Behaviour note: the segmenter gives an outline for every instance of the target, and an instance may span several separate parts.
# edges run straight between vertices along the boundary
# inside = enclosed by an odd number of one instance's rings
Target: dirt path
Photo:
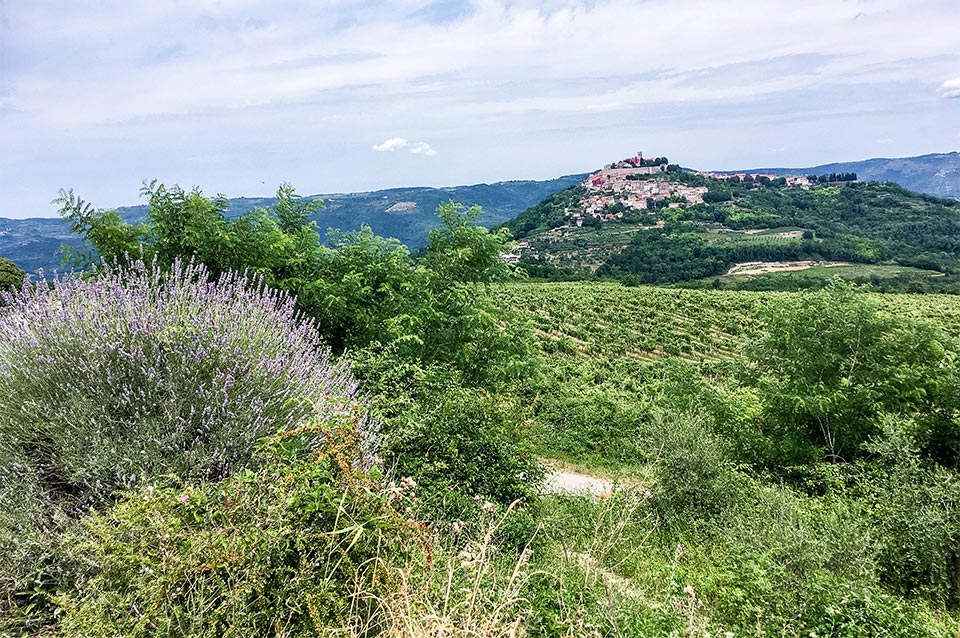
[[[563,470],[552,470],[547,474],[544,484],[544,491],[548,493],[565,493],[598,496],[611,493],[614,482],[603,479],[575,472]]]

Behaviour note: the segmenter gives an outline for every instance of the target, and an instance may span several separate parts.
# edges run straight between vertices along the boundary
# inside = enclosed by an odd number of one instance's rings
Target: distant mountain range
[[[783,176],[855,172],[861,181],[894,182],[912,191],[943,197],[960,199],[960,152],[950,152],[903,158],[877,158],[860,161],[827,164],[805,168],[761,168],[735,172],[771,173]]]
[[[382,236],[395,237],[414,251],[425,244],[428,230],[437,225],[435,211],[439,203],[450,200],[469,205],[480,205],[485,210],[480,222],[491,227],[504,223],[553,194],[584,181],[587,173],[543,181],[513,181],[442,188],[412,187],[357,193],[318,194],[328,205],[313,219],[323,228],[355,230],[365,223]],[[798,175],[855,172],[862,181],[892,181],[910,190],[932,195],[960,199],[960,153],[954,152],[906,158],[880,158],[802,168],[767,168],[751,169],[746,172]],[[61,266],[56,252],[64,244],[79,245],[80,240],[71,234],[65,224],[57,218],[7,219],[0,217],[0,257],[9,258],[29,273],[41,268],[48,272]],[[270,207],[277,200],[268,198],[230,198],[228,216],[239,215],[257,206]],[[126,220],[143,219],[148,207],[141,205],[117,209]],[[104,202],[92,202],[97,206],[110,205]]]
[[[543,181],[513,181],[440,188],[412,187],[357,193],[344,193],[313,195],[323,199],[327,206],[312,218],[322,229],[335,228],[347,231],[359,229],[362,224],[368,225],[379,235],[396,238],[413,250],[425,245],[428,231],[439,224],[434,212],[440,203],[452,200],[468,206],[479,205],[485,210],[480,222],[488,226],[494,226],[508,220],[552,194],[582,181],[586,175],[580,174]],[[67,224],[57,218],[0,219],[0,256],[11,260],[28,273],[41,268],[48,273],[61,267],[57,252],[64,243],[79,247],[81,240],[70,233]],[[276,202],[276,198],[234,198],[229,200],[228,216],[237,216],[256,207],[270,207]],[[142,220],[147,212],[147,205],[116,208],[126,221]]]

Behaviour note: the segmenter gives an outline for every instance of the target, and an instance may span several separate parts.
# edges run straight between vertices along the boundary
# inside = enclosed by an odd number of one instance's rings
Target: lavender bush
[[[223,478],[248,462],[259,438],[311,419],[336,419],[351,416],[357,384],[345,367],[332,361],[316,336],[313,324],[297,315],[292,298],[238,274],[226,274],[214,281],[203,266],[178,262],[166,273],[141,262],[127,268],[107,267],[102,277],[90,280],[68,275],[42,286],[5,295],[8,307],[0,319],[0,458],[6,461],[0,472],[0,504],[25,475],[32,476],[41,490],[79,496],[84,505],[102,502],[112,493],[168,474],[187,480]]]
[[[314,324],[297,315],[292,297],[267,288],[261,280],[228,273],[215,280],[203,266],[177,262],[167,271],[139,262],[124,268],[105,264],[101,276],[92,279],[70,276],[5,294],[0,317],[0,635],[13,617],[25,628],[70,561],[58,548],[58,537],[81,512],[111,502],[119,491],[176,483],[216,481],[252,464],[258,443],[266,436],[318,423],[360,429],[362,453],[350,460],[361,466],[372,462],[376,436],[356,400],[357,383],[344,365],[333,362],[317,336]],[[300,445],[323,445],[320,434],[285,438]]]

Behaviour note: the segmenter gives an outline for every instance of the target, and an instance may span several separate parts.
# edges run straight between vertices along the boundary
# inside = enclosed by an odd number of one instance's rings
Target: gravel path
[[[597,497],[611,494],[614,482],[580,473],[557,469],[552,469],[547,472],[543,490],[547,493],[562,493],[591,495]]]

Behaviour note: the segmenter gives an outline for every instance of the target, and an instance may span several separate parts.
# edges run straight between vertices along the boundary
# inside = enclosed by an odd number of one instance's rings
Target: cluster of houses
[[[704,172],[702,171],[695,174],[714,179],[725,180],[736,178],[740,181],[750,181],[773,180],[778,179],[783,176],[773,174],[751,173],[724,173]],[[812,183],[808,177],[802,176],[789,176],[784,178],[788,186],[809,189]]]
[[[512,248],[511,252],[501,254],[500,257],[501,261],[507,263],[519,263],[521,256],[521,251],[529,248],[529,242],[517,242]]]
[[[609,165],[589,176],[583,183],[586,193],[578,210],[567,211],[574,225],[582,226],[585,218],[591,217],[604,221],[612,221],[623,217],[623,212],[615,210],[617,204],[636,210],[648,210],[650,200],[654,202],[671,199],[680,200],[688,204],[703,203],[703,195],[709,189],[645,178],[667,171],[667,159],[644,160],[640,152],[636,157]],[[673,201],[670,206],[681,206],[681,201]]]

